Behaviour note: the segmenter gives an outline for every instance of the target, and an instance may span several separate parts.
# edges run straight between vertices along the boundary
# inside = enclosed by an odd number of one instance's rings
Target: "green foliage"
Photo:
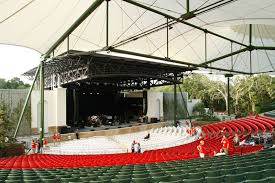
[[[201,115],[205,114],[205,108],[204,103],[201,102],[197,103],[193,108],[193,112],[192,110],[193,116],[195,113],[199,113],[199,115]]]
[[[19,137],[21,135],[29,135],[31,132],[31,110],[30,103],[28,103],[28,104],[25,111],[20,127],[18,133]],[[19,119],[20,118],[20,114],[23,107],[24,100],[20,100],[16,107],[13,109],[11,113],[11,117],[10,121],[12,126],[14,130],[11,131],[11,133],[14,133],[16,127]]]
[[[251,77],[250,76],[244,77],[238,77],[232,82],[234,83],[233,94],[235,113],[239,114],[244,113],[246,113],[250,111],[258,112],[262,112],[262,108],[267,104],[271,103],[273,101],[274,103],[275,95],[275,83],[274,79],[275,79],[268,75],[258,75]]]
[[[30,87],[30,85],[25,83],[24,82],[19,79],[21,78],[14,77],[16,78],[11,78],[13,79],[6,81],[5,79],[1,79],[0,77],[0,89],[25,89]]]
[[[238,76],[234,78],[231,82],[230,89],[230,103],[228,103],[227,83],[220,81],[214,81],[208,78],[207,76],[199,74],[194,74],[184,78],[181,87],[183,91],[188,92],[190,99],[201,99],[204,105],[212,110],[218,109],[219,110],[226,110],[228,105],[235,114],[239,116],[243,116],[247,115],[250,111],[259,112],[263,112],[268,109],[270,110],[271,108],[266,107],[275,102],[275,78],[265,74],[250,76]],[[163,87],[153,88],[157,91],[168,92],[173,92],[173,86],[167,86]]]
[[[9,130],[10,132],[11,125],[10,120],[7,113],[8,113],[8,110],[5,105],[0,105],[0,148],[1,148],[5,147],[6,141],[5,143],[5,139],[7,136],[10,140],[9,136],[10,138]]]

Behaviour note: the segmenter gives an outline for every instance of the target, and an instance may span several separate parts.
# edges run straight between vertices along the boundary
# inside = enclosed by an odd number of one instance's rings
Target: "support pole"
[[[251,48],[252,44],[252,24],[249,24],[249,45]],[[250,74],[252,74],[252,49],[249,50],[250,54],[250,58],[249,56],[250,60]]]
[[[42,145],[42,140],[44,137],[44,60],[42,60],[40,64],[40,130],[39,128],[40,133],[40,137],[39,139],[41,147]]]
[[[186,8],[188,14],[190,11],[190,7],[189,0],[186,0]]]
[[[176,87],[177,83],[177,75],[178,74],[174,73],[174,123],[175,127],[177,123],[176,124],[177,118],[177,85]]]
[[[232,55],[231,56],[231,69],[232,71],[234,66],[233,65],[233,55]],[[233,51],[233,43],[231,41],[231,55],[232,53]]]
[[[167,41],[166,39],[167,43],[166,42],[167,49],[167,56],[166,56],[168,60],[169,56],[169,20],[167,17],[167,23],[166,21],[167,31],[166,32],[167,36],[166,34]]]
[[[205,31],[205,46],[204,44],[205,48],[205,62],[207,62],[207,33]]]
[[[69,39],[69,35],[67,38],[67,56],[69,53],[69,48],[70,50],[69,46],[70,42]]]
[[[228,102],[228,106],[227,110],[228,112],[228,116],[230,116],[230,79],[228,76],[227,81],[227,91],[228,95],[227,96],[228,100],[227,98]]]
[[[23,118],[23,116],[27,107],[28,102],[31,95],[31,93],[32,91],[38,76],[40,70],[40,66],[38,66],[35,74],[34,79],[30,88],[29,89],[27,96],[25,100],[23,108],[20,114],[20,115],[17,125],[13,138],[15,140],[16,137],[20,126]]]
[[[230,110],[230,78],[234,76],[231,74],[225,74],[225,76],[227,79],[227,101],[228,105],[227,106],[227,111],[229,117],[231,115]]]
[[[110,46],[109,45],[109,1],[111,0],[106,0],[106,47]]]

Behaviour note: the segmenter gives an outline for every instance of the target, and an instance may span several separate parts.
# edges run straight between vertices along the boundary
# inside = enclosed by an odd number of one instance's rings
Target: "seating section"
[[[202,159],[184,160],[138,164],[119,166],[101,166],[91,167],[69,168],[45,169],[0,169],[0,182],[19,182],[34,183],[38,182],[53,183],[63,182],[78,183],[82,182],[99,183],[165,183],[169,182],[176,183],[186,182],[199,183],[235,183],[239,182],[243,183],[262,182],[275,182],[275,149],[269,149],[246,155],[238,155],[219,157],[214,157]]]
[[[195,141],[199,138],[199,134],[192,136],[186,133],[186,128],[182,126],[180,127],[163,127],[150,130],[150,140],[144,140],[144,137],[147,135],[148,131],[118,135],[110,136],[101,136],[93,137],[82,139],[63,142],[56,146],[51,146],[43,153],[50,154],[103,154],[124,153],[128,153],[131,149],[131,143],[135,140],[141,144],[142,153],[144,151],[164,148],[181,145]],[[199,133],[201,129],[197,129]]]
[[[0,159],[0,168],[4,169],[17,168],[50,168],[73,167],[75,168],[80,167],[88,167],[95,166],[141,164],[147,163],[160,162],[197,158],[200,157],[196,148],[199,143],[199,139],[193,142],[181,145],[160,149],[143,151],[143,153],[126,153],[108,154],[86,155],[61,155],[43,154],[25,155],[14,157]],[[218,152],[221,147],[221,135],[220,130],[225,127],[230,140],[232,138],[234,133],[239,133],[240,137],[243,139],[249,135],[249,134],[261,131],[268,131],[270,125],[275,126],[275,120],[264,116],[258,116],[256,117],[251,117],[217,123],[206,125],[201,128],[204,134],[202,138],[205,140],[205,144],[208,156],[213,156],[214,151]],[[229,155],[238,154],[244,154],[261,150],[263,148],[261,145],[237,147],[230,145]]]

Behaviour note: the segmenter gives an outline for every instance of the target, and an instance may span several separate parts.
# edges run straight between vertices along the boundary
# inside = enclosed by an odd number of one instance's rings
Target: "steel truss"
[[[70,87],[89,90],[93,90],[97,87],[91,87],[96,86],[100,89],[104,87],[111,88],[118,91],[125,90],[143,89],[158,86],[171,85],[175,83],[179,83],[186,71],[194,70],[196,68],[190,67],[177,66],[168,64],[163,64],[134,59],[106,55],[95,53],[91,53],[89,54],[85,53],[81,56],[63,55],[56,58],[45,63],[44,69],[45,83],[45,88],[58,87],[56,86]],[[35,68],[23,74],[26,76],[33,77],[35,72]],[[70,51],[70,53],[77,52],[75,51]],[[173,77],[176,75],[176,79]]]

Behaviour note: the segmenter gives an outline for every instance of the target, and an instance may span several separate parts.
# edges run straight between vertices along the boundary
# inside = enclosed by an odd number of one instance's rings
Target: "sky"
[[[0,44],[0,78],[4,78],[4,79],[8,80],[15,77],[18,77],[25,82],[31,83],[30,82],[32,81],[28,80],[25,76],[22,76],[23,73],[35,67],[39,64],[40,60],[40,53],[31,49],[23,47],[8,45],[6,45]]]

